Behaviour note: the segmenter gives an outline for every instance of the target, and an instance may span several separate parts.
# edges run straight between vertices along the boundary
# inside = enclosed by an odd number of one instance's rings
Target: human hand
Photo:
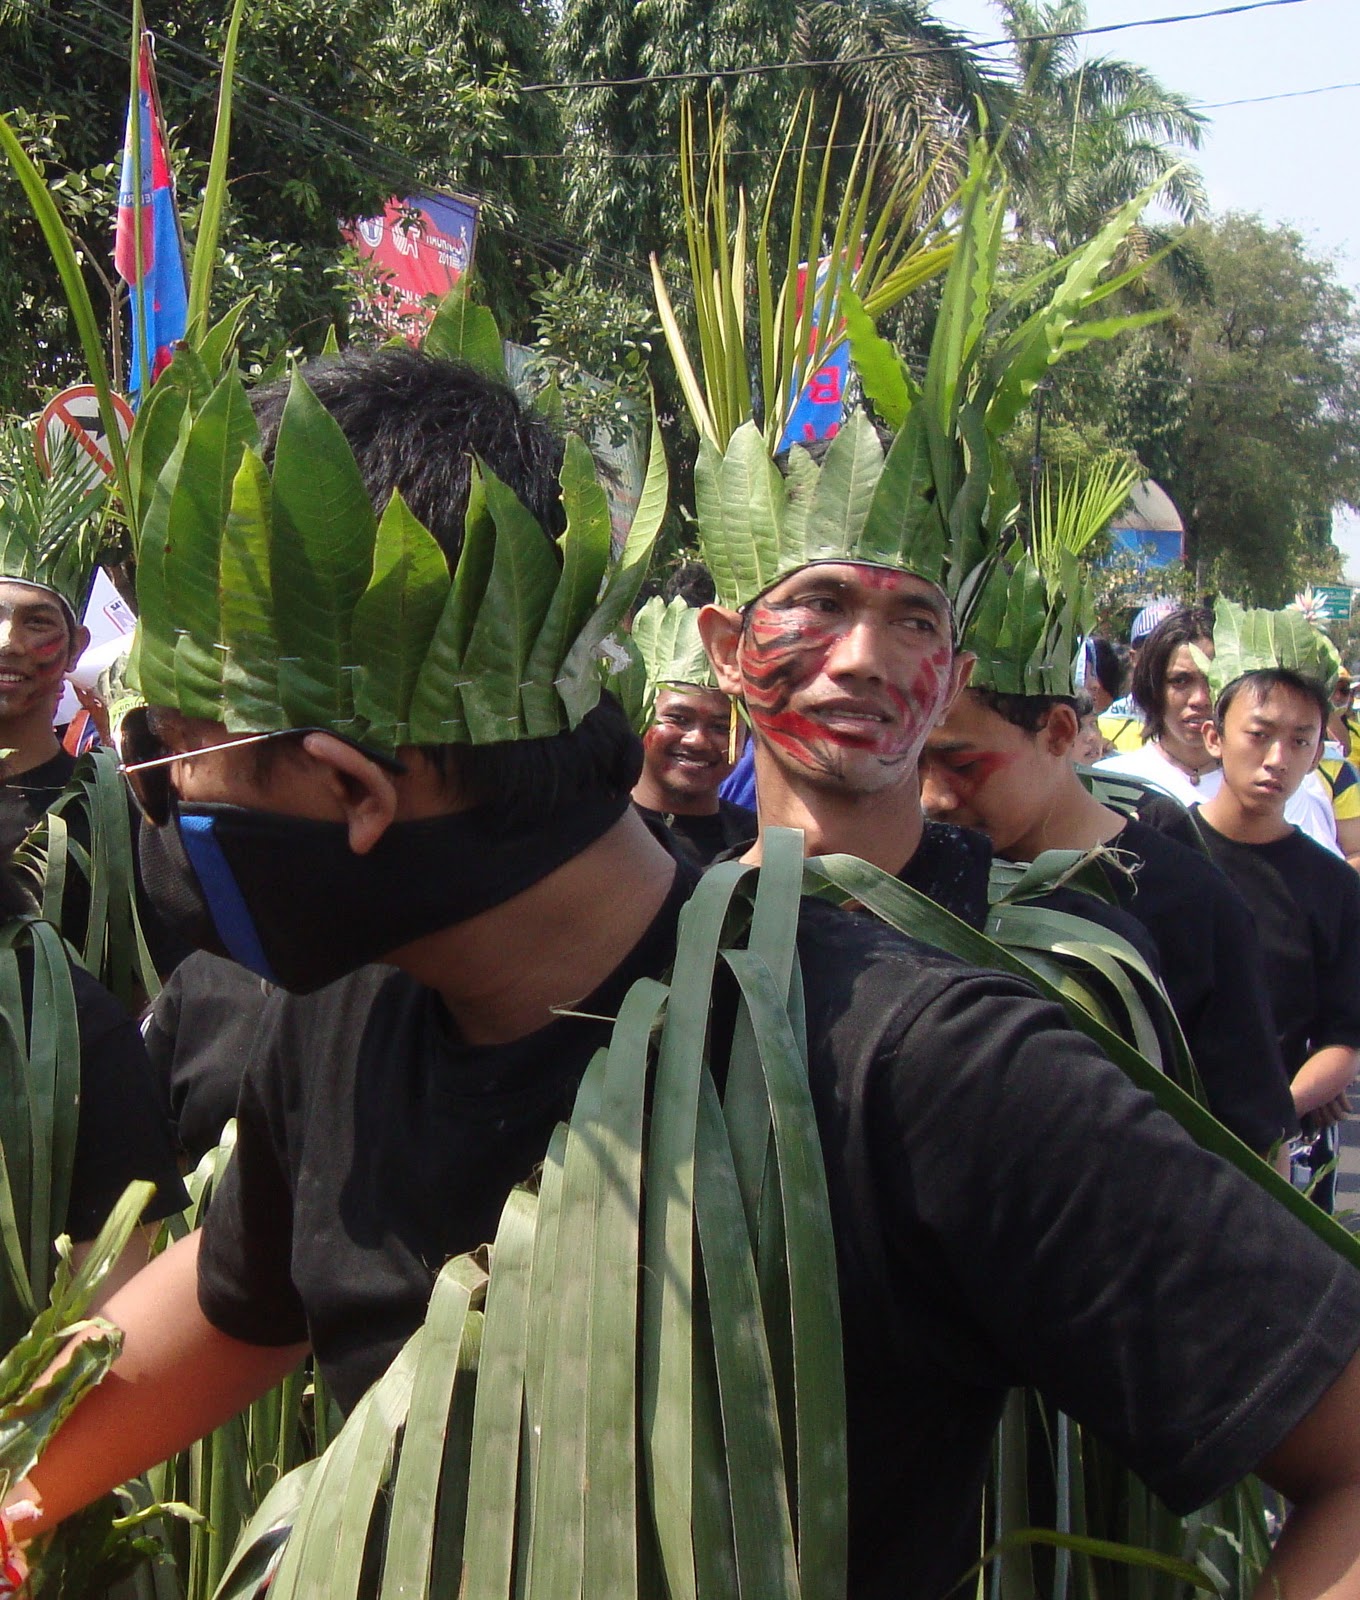
[[[1347,1093],[1343,1092],[1332,1100],[1315,1108],[1312,1114],[1321,1128],[1327,1128],[1344,1121],[1352,1109]]]

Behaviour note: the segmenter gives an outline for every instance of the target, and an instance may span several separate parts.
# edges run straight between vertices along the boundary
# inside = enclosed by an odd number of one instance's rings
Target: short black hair
[[[440,544],[452,570],[461,554],[472,454],[480,458],[517,495],[552,540],[565,526],[558,481],[563,449],[557,434],[504,384],[468,366],[395,346],[374,351],[353,350],[311,362],[301,375],[347,437],[374,506],[379,515],[395,489]],[[591,795],[622,796],[630,792],[642,770],[642,746],[616,699],[604,692],[599,703],[575,729],[544,737],[483,745],[453,744],[420,747],[447,785],[470,804],[494,804],[506,829],[548,825],[560,807]],[[251,396],[266,461],[270,461],[289,386],[282,381],[256,389]],[[256,746],[257,769],[262,777],[281,752],[276,745]]]
[[[1187,645],[1213,640],[1213,615],[1203,607],[1189,607],[1174,613],[1157,626],[1143,641],[1132,678],[1132,694],[1144,716],[1143,739],[1147,742],[1160,739],[1165,727],[1165,677],[1170,660],[1177,650]]]
[[[1240,675],[1225,686],[1219,695],[1214,708],[1214,722],[1221,732],[1229,707],[1244,692],[1249,692],[1257,706],[1275,689],[1284,688],[1309,701],[1319,713],[1319,739],[1324,738],[1331,709],[1327,688],[1318,680],[1289,668],[1273,667],[1250,671]]]
[[[1093,636],[1087,640],[1086,657],[1089,672],[1101,688],[1112,700],[1117,699],[1124,693],[1128,674],[1128,657],[1126,649],[1101,636]]]
[[[508,386],[468,366],[396,346],[372,351],[352,350],[308,363],[301,372],[313,393],[339,424],[353,452],[374,508],[380,516],[395,488],[441,546],[452,569],[462,548],[472,455],[481,459],[517,496],[551,536],[556,537],[565,525],[558,478],[563,453],[561,440],[546,421],[531,411]],[[283,379],[252,391],[251,402],[260,431],[263,458],[270,463],[289,385]]]
[[[970,691],[988,708],[1013,726],[1030,735],[1036,735],[1044,728],[1054,707],[1065,704],[1080,716],[1082,715],[1077,697],[1068,695],[1026,695],[998,692],[988,688],[973,687]]]

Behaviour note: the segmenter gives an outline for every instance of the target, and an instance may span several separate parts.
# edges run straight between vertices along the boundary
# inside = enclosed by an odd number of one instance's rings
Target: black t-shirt
[[[1284,1063],[1292,1077],[1315,1051],[1334,1044],[1360,1049],[1360,879],[1353,868],[1295,828],[1285,838],[1266,844],[1243,844],[1229,839],[1210,826],[1197,808],[1193,815],[1213,860],[1229,878],[1250,908],[1263,951],[1266,982]]]
[[[745,846],[756,837],[757,813],[724,799],[720,799],[717,812],[706,815],[668,813],[634,803],[635,809],[652,825],[666,828],[681,847],[682,853],[693,863],[705,868],[718,857],[739,845]]]
[[[1150,934],[1159,952],[1161,976],[1216,1117],[1253,1149],[1264,1151],[1297,1125],[1267,997],[1261,947],[1247,904],[1202,850],[1195,850],[1133,818],[1108,845],[1123,854],[1133,874],[1108,867],[1105,872],[1121,904]]]
[[[40,765],[19,773],[7,781],[6,788],[22,797],[29,813],[30,824],[36,823],[63,791],[75,770],[76,758],[60,748],[56,755]]]
[[[193,1164],[218,1143],[225,1125],[235,1114],[241,1079],[259,1043],[267,999],[274,987],[255,974],[229,960],[203,952],[194,952],[175,969],[161,990],[143,1027],[147,1053],[164,1102],[169,1106],[177,1142]]]
[[[985,926],[989,907],[988,888],[992,851],[989,838],[978,831],[926,819],[918,848],[898,875],[899,880],[979,931]]]
[[[140,1179],[156,1182],[157,1190],[143,1215],[143,1221],[156,1221],[188,1206],[188,1197],[179,1174],[164,1108],[157,1093],[137,1025],[115,998],[79,966],[71,967],[81,1049],[80,1094],[72,1184],[65,1229],[75,1241],[92,1240],[127,1183]]]
[[[1006,1388],[1030,1383],[1108,1439],[1175,1509],[1190,1509],[1236,1482],[1312,1407],[1360,1342],[1360,1277],[1246,1179],[1197,1147],[1021,981],[969,969],[864,917],[806,901],[799,924],[812,1090],[827,1169],[844,1325],[850,1438],[851,1583],[856,1600],[939,1596],[976,1557],[977,1501]],[[461,1047],[438,998],[399,972],[370,968],[310,997],[271,996],[261,1051],[242,1084],[237,1151],[203,1230],[198,1296],[208,1318],[227,1335],[262,1344],[310,1339],[341,1406],[350,1408],[421,1319],[434,1274],[447,1257],[491,1239],[505,1194],[536,1165],[607,1025],[564,1016],[531,1037],[497,1049]],[[609,1014],[627,978],[666,970],[683,886],[678,886],[632,957],[581,1009]]]

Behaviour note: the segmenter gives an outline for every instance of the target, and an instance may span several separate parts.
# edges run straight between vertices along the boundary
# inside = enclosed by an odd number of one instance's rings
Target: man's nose
[[[872,619],[862,618],[853,622],[837,639],[828,657],[826,671],[831,675],[839,674],[867,678],[881,678],[885,670],[883,656],[885,641],[883,628]]]
[[[14,620],[8,617],[0,617],[0,653],[8,653],[18,648],[18,640]]]
[[[921,803],[924,810],[929,816],[936,816],[957,810],[957,798],[948,782],[941,779],[939,775],[927,767],[921,773]]]

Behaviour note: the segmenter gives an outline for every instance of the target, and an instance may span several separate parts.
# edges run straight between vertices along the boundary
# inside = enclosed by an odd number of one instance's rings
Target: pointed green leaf
[[[947,537],[936,499],[924,408],[913,411],[887,451],[864,522],[858,549],[864,560],[903,566],[934,583],[943,582]]]
[[[378,527],[371,582],[355,607],[353,622],[354,656],[360,664],[355,679],[355,711],[372,725],[372,738],[392,748],[406,741],[409,710],[421,668],[452,585],[447,563],[439,545],[408,508],[399,492],[394,492]]]
[[[462,663],[464,712],[473,743],[490,743],[522,736],[521,696],[532,646],[542,628],[561,576],[555,549],[537,520],[491,470],[481,467],[486,501],[496,529],[495,551],[485,595]]]
[[[353,717],[351,674],[355,665],[350,636],[353,611],[371,576],[375,533],[374,514],[365,485],[344,434],[295,369],[276,438],[273,471],[273,538],[271,560],[274,591],[289,601],[276,613],[275,624],[281,652],[280,689],[285,715],[291,725],[345,726]]]
[[[223,682],[225,706],[223,719],[230,732],[275,731],[286,726],[279,698],[278,657],[270,563],[272,522],[270,478],[261,458],[253,448],[245,448],[236,476],[222,541],[218,580],[223,642],[226,646]]]
[[[702,451],[696,469],[696,503],[699,507],[701,549],[724,605],[743,605],[781,577],[781,536],[787,492],[782,477],[770,459],[761,432],[752,421],[736,429],[720,462],[714,452]]]
[[[235,349],[245,314],[252,304],[254,296],[250,295],[238,301],[207,331],[197,349],[198,355],[209,372],[215,374],[221,372]],[[153,395],[160,389],[158,383]]]
[[[649,567],[655,540],[665,515],[669,483],[668,470],[658,422],[653,408],[648,464],[641,493],[624,548],[592,613],[572,644],[558,680],[558,691],[566,711],[569,725],[575,727],[598,701],[599,687],[596,659],[600,644],[618,626],[634,602]]]
[[[176,625],[175,659],[176,705],[184,714],[220,720],[223,664],[218,576],[222,533],[243,448],[256,443],[258,436],[250,404],[234,370],[222,380],[195,418],[169,507],[163,574]]]
[[[177,439],[152,492],[141,530],[137,571],[138,626],[127,678],[149,704],[171,707],[177,703],[174,668],[175,620],[165,580],[165,554],[171,502],[190,439],[192,417],[187,408],[180,416]]]
[[[883,470],[884,453],[873,424],[863,412],[856,412],[848,418],[828,447],[810,503],[805,526],[803,556],[806,561],[858,559],[860,538]]]
[[[462,709],[463,661],[489,582],[496,546],[496,528],[488,508],[482,475],[474,466],[470,480],[463,541],[450,590],[413,693],[410,714],[410,736],[413,743],[456,742],[467,738],[467,726]]]
[[[441,302],[422,342],[422,351],[432,356],[463,363],[490,377],[506,382],[506,371],[502,339],[493,314],[487,308],[472,304],[460,286],[451,291]]]
[[[181,420],[188,402],[188,395],[180,386],[165,382],[164,378],[155,385],[139,410],[128,445],[128,466],[133,495],[134,542],[138,541],[142,524],[147,514],[157,481],[178,439]]]
[[[568,435],[560,479],[568,526],[558,542],[562,557],[561,574],[549,611],[529,656],[526,669],[523,697],[526,731],[532,736],[548,735],[561,727],[562,707],[555,684],[571,646],[583,628],[599,596],[611,553],[611,528],[607,498],[597,476],[593,459],[586,445],[574,434]]]
[[[895,432],[902,427],[919,391],[910,378],[905,365],[889,342],[878,334],[858,297],[848,286],[843,289],[840,304],[845,319],[850,356],[864,392],[884,425]]]

